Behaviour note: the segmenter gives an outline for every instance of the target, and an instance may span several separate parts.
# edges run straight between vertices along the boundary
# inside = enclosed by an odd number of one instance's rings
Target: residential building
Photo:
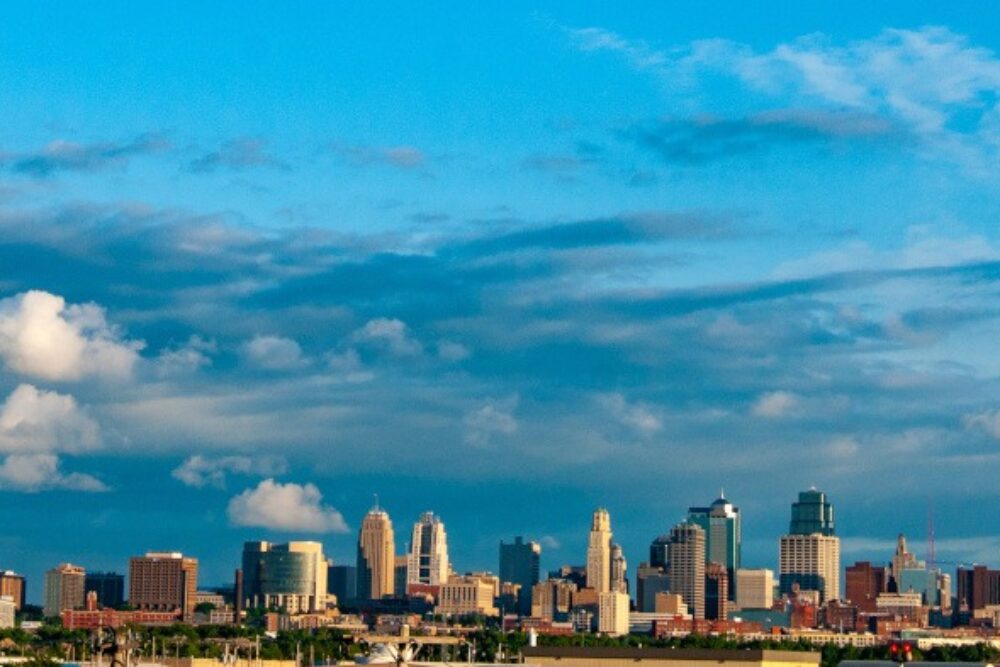
[[[705,532],[706,547],[705,551],[706,563],[716,563],[725,567],[728,575],[730,600],[734,600],[737,587],[735,583],[735,571],[741,567],[741,523],[739,509],[726,499],[723,492],[709,507],[689,507],[687,522],[698,524]]]
[[[735,603],[741,609],[769,609],[773,606],[774,576],[773,571],[765,568],[751,569],[740,568],[737,572],[737,593]]]
[[[64,563],[46,572],[44,583],[43,612],[46,617],[58,616],[62,611],[82,608],[84,604],[85,592],[85,569],[68,563]]]
[[[357,596],[362,599],[377,599],[394,596],[395,590],[395,562],[396,558],[393,528],[388,514],[376,506],[363,519],[359,534],[357,554]]]
[[[671,592],[681,594],[694,619],[705,619],[705,531],[695,523],[684,522],[673,527],[670,534],[668,575],[670,579]]]
[[[802,534],[785,535],[780,538],[779,553],[779,581],[781,594],[790,594],[796,585],[803,590],[818,591],[821,602],[840,598],[840,547],[839,538],[818,533],[808,535]]]
[[[587,553],[586,575],[587,587],[592,588],[599,593],[611,591],[611,545],[612,535],[610,517],[608,511],[603,508],[599,508],[593,513]]]
[[[128,596],[129,603],[135,610],[144,611],[170,612],[179,610],[186,621],[193,617],[198,578],[198,562],[197,558],[185,557],[181,552],[149,552],[144,556],[130,558]]]
[[[539,543],[532,541],[526,541],[520,536],[516,536],[513,543],[500,542],[499,551],[499,574],[501,581],[521,585],[518,593],[517,610],[519,615],[524,616],[531,615],[531,594],[533,587],[540,581],[540,565],[541,547]]]
[[[604,592],[598,593],[598,609],[597,618],[598,632],[612,636],[628,635],[629,631],[630,598],[628,594],[621,591],[613,590]]]
[[[407,565],[407,584],[425,584],[437,586],[447,582],[451,571],[445,527],[443,522],[431,512],[424,512],[413,526]]]
[[[247,609],[281,609],[290,614],[317,612],[325,610],[328,591],[328,567],[322,544],[314,541],[296,541],[280,544],[263,541],[251,541],[244,544],[242,555],[243,587],[243,599]]]
[[[10,597],[13,601],[18,612],[23,609],[26,597],[26,583],[24,577],[10,570],[0,571],[0,597]]]
[[[121,607],[125,600],[125,594],[124,575],[112,572],[86,572],[85,577],[85,593],[94,592],[100,605],[103,607],[115,609]]]
[[[459,616],[472,614],[490,616],[496,616],[500,613],[494,605],[494,599],[497,593],[497,580],[495,576],[488,576],[472,574],[468,575],[452,575],[447,582],[441,585],[438,602],[434,612],[438,614]]]

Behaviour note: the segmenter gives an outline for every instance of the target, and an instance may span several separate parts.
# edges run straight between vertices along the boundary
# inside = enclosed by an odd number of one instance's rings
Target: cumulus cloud
[[[233,456],[212,457],[192,455],[171,472],[172,476],[186,485],[197,488],[208,486],[224,489],[227,473],[268,476],[284,474],[287,470],[287,463],[283,458],[268,456],[263,457]]]
[[[9,369],[17,373],[55,381],[78,380],[86,376],[95,376],[120,379],[129,377],[139,357],[138,353],[144,346],[143,342],[126,340],[117,328],[107,322],[104,309],[93,303],[68,305],[62,297],[43,291],[33,290],[0,300],[0,357]]]
[[[642,435],[650,435],[663,429],[662,420],[651,407],[644,404],[629,403],[621,393],[612,393],[598,396],[597,401],[603,407],[619,422]]]
[[[762,394],[754,403],[751,410],[753,415],[760,417],[774,418],[784,416],[797,407],[800,401],[799,397],[793,393],[785,391],[773,391]]]
[[[11,393],[0,408],[0,452],[17,453],[77,452],[95,449],[99,444],[99,426],[76,402],[72,396],[38,389],[30,384],[21,384]]]
[[[405,322],[392,318],[377,318],[369,321],[353,334],[354,342],[365,343],[382,348],[397,356],[410,356],[420,354],[422,347],[420,343],[410,335],[409,329]]]
[[[518,397],[514,396],[505,400],[490,402],[466,414],[463,421],[465,443],[475,447],[489,447],[497,437],[510,436],[518,432],[519,424],[513,412],[518,402]]]
[[[218,344],[213,340],[209,340],[197,335],[192,335],[185,344],[164,349],[157,357],[155,363],[156,371],[160,376],[165,377],[190,373],[211,365],[212,361],[211,355],[215,354],[218,350]]]
[[[230,500],[227,511],[230,522],[235,526],[257,527],[280,531],[297,531],[321,533],[347,533],[349,529],[341,513],[333,507],[322,504],[322,494],[314,484],[301,485],[293,483],[281,484],[269,478],[260,482],[257,487],[245,491]]]
[[[266,370],[293,370],[306,366],[309,362],[304,356],[301,348],[295,340],[279,336],[265,335],[259,335],[244,344],[241,349],[244,358],[253,366]]]
[[[46,489],[58,489],[91,492],[106,492],[109,488],[100,480],[91,475],[77,472],[65,473],[61,472],[59,458],[53,454],[13,454],[6,457],[0,464],[0,489],[30,492],[34,492]]]

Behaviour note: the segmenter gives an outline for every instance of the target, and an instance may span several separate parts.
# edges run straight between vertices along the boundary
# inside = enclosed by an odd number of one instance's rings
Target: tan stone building
[[[43,612],[45,616],[58,616],[62,611],[82,608],[84,603],[85,579],[85,571],[82,567],[64,563],[46,572],[44,584],[44,598]]]
[[[599,593],[611,591],[611,544],[612,536],[609,512],[603,508],[599,508],[593,513],[587,553],[586,574],[587,587],[593,589]]]
[[[599,593],[598,614],[597,620],[599,633],[615,636],[627,635],[629,631],[629,615],[630,599],[627,593],[615,591]]]
[[[531,616],[535,618],[543,618],[551,621],[558,620],[568,615],[574,603],[574,599],[577,593],[577,587],[575,583],[562,579],[548,579],[535,584],[532,589],[531,600]]]
[[[440,587],[438,603],[435,608],[435,613],[440,614],[458,616],[472,614],[478,614],[488,616],[499,616],[499,611],[494,605],[495,592],[497,588],[497,578],[493,576],[469,575],[453,575],[448,581]]]
[[[822,602],[840,598],[840,542],[837,536],[814,533],[809,535],[799,534],[784,535],[780,538],[779,551],[779,571],[784,591],[785,579],[798,583],[803,590],[819,590]]]
[[[369,511],[363,520],[359,535],[357,558],[357,596],[362,599],[377,599],[395,594],[395,568],[396,558],[393,527],[388,514],[377,507]]]
[[[773,603],[773,594],[775,581],[773,571],[765,568],[758,569],[739,569],[736,573],[736,592],[735,601],[738,608],[745,609],[769,609]]]
[[[144,556],[131,558],[129,570],[129,604],[138,611],[161,611],[166,612],[181,610],[185,620],[189,620],[193,616],[196,600],[198,573],[198,559],[185,557],[180,552],[149,552]]]

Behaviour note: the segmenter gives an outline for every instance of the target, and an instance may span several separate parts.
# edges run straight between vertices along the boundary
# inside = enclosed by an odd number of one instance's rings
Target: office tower
[[[465,575],[452,575],[447,582],[441,585],[435,612],[438,614],[459,616],[471,614],[490,616],[499,616],[499,611],[493,604],[498,591],[498,581],[497,577],[483,573],[472,573]]]
[[[976,565],[971,568],[959,567],[956,572],[957,588],[957,603],[959,609],[968,611],[973,613],[984,609],[988,606],[1000,605],[1000,570],[993,570],[981,565]]]
[[[359,599],[377,599],[394,596],[395,590],[395,548],[393,528],[388,514],[376,506],[364,518],[359,534],[357,553],[357,590]]]
[[[735,571],[741,567],[741,521],[739,509],[726,499],[723,492],[709,507],[690,507],[688,511],[688,522],[701,526],[705,532],[706,544],[706,563],[717,563],[727,568],[730,600],[734,600],[737,587],[735,583]]]
[[[578,585],[574,582],[557,578],[550,578],[533,585],[531,596],[532,603],[531,617],[546,619],[552,621],[565,621],[568,617],[574,603],[574,598],[578,590]]]
[[[773,571],[765,568],[755,569],[741,569],[737,570],[737,586],[736,605],[741,609],[770,609],[773,603],[774,577]]]
[[[670,535],[660,535],[652,541],[649,551],[649,565],[652,567],[666,568],[669,560],[668,552],[670,540]]]
[[[395,598],[405,598],[407,594],[409,562],[409,554],[396,554],[394,561],[394,566],[393,573],[394,581],[393,585]]]
[[[670,579],[662,567],[653,567],[643,562],[636,570],[636,604],[639,612],[654,612],[655,600],[655,595],[660,592],[668,592],[670,588]]]
[[[531,615],[531,589],[540,581],[540,561],[541,547],[537,542],[531,541],[525,542],[521,536],[516,536],[513,543],[508,544],[501,541],[499,548],[499,574],[501,581],[520,585],[518,596],[517,610],[519,615],[526,616]]]
[[[291,614],[321,611],[326,608],[327,585],[327,563],[321,543],[313,541],[296,541],[280,544],[263,541],[251,541],[243,544],[242,565],[244,589],[243,598],[248,609],[282,609]]]
[[[598,593],[598,609],[597,618],[598,632],[612,636],[628,635],[629,629],[629,621],[630,601],[629,594],[615,590]]]
[[[413,527],[407,566],[407,583],[432,585],[437,586],[447,582],[451,570],[448,553],[447,536],[443,522],[431,512],[424,512]]]
[[[591,588],[598,592],[606,592],[611,590],[611,541],[612,537],[610,517],[606,509],[598,508],[593,514],[588,546],[586,572],[587,587]]]
[[[184,619],[189,620],[193,615],[194,611],[198,577],[198,559],[185,557],[180,552],[149,552],[144,556],[130,558],[128,603],[138,611],[181,611]]]
[[[85,593],[95,592],[98,602],[102,607],[114,609],[119,608],[124,602],[124,576],[120,574],[111,572],[88,572],[85,576]]]
[[[680,594],[695,619],[705,619],[705,531],[699,526],[692,523],[684,522],[673,527],[670,534],[668,574],[670,578],[671,592]]]
[[[867,561],[860,561],[846,568],[845,575],[845,599],[859,608],[860,612],[875,613],[877,609],[876,604],[877,597],[883,593],[888,592],[886,571],[884,567],[874,565]]]
[[[840,554],[839,538],[816,533],[809,535],[796,534],[782,536],[780,540],[779,553],[779,573],[780,593],[785,594],[790,593],[796,584],[803,590],[818,591],[821,603],[839,598]]]
[[[338,605],[342,605],[347,601],[357,599],[357,569],[355,566],[335,565],[331,564],[328,568],[328,592],[336,597]]]
[[[0,597],[10,597],[13,601],[16,611],[21,611],[25,605],[26,587],[25,577],[7,569],[6,571],[0,571]]]
[[[65,563],[46,571],[44,583],[44,597],[43,612],[46,617],[58,616],[62,611],[67,610],[79,609],[83,607],[85,595],[85,568]]]
[[[832,504],[827,501],[825,493],[812,489],[799,493],[797,502],[793,503],[790,525],[789,534],[794,535],[809,535],[818,533],[827,536],[835,535],[834,524],[834,510]]]
[[[627,563],[623,553],[622,547],[618,544],[614,543],[611,547],[610,556],[610,583],[612,591],[628,594],[629,593],[627,577]]]
[[[725,621],[728,617],[728,604],[729,600],[728,589],[728,569],[720,563],[708,563],[705,567],[705,618],[710,620]]]

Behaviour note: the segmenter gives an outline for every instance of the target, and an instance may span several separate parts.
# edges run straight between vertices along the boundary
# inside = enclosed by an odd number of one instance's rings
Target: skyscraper
[[[84,603],[85,589],[85,572],[84,568],[70,564],[64,563],[46,572],[44,583],[44,599],[43,612],[45,616],[58,616],[62,611],[82,608]]]
[[[828,536],[835,535],[834,522],[834,510],[832,504],[828,502],[824,493],[813,488],[807,491],[799,492],[798,501],[793,503],[792,508],[789,535],[810,535],[816,533]]]
[[[781,594],[792,592],[793,586],[798,585],[801,589],[818,591],[822,602],[840,598],[840,543],[834,532],[834,509],[824,493],[813,488],[799,493],[797,502],[792,503],[789,535],[781,536],[779,547],[779,582]]]
[[[734,601],[736,589],[735,573],[741,566],[741,523],[739,509],[725,498],[724,493],[720,493],[720,497],[707,507],[690,507],[688,511],[688,521],[702,527],[705,532],[706,544],[706,564],[715,563],[726,567],[729,585],[728,590],[729,599]]]
[[[622,593],[628,594],[627,567],[627,562],[620,544],[612,543],[610,553],[610,585],[612,591]]]
[[[101,606],[114,609],[120,607],[124,601],[124,576],[113,572],[88,572],[85,576],[85,593],[95,592]]]
[[[666,568],[669,560],[668,552],[670,540],[670,535],[660,535],[652,541],[649,551],[649,561],[648,565],[652,567]]]
[[[593,513],[587,553],[587,587],[591,588],[598,592],[609,592],[611,588],[611,545],[612,533],[609,513],[603,508],[599,508]]]
[[[671,592],[681,595],[694,619],[705,619],[705,531],[696,524],[685,522],[673,527],[670,534],[668,574],[670,579]]]
[[[377,506],[365,516],[360,529],[357,552],[357,594],[360,599],[377,599],[393,595],[395,591],[395,549],[393,527],[388,514]]]
[[[414,525],[410,545],[407,567],[407,583],[439,586],[447,582],[450,572],[450,565],[445,527],[442,521],[431,512],[424,512]]]
[[[144,556],[130,558],[128,600],[130,605],[141,611],[181,611],[185,619],[190,619],[194,612],[198,575],[198,559],[185,557],[180,552],[149,552]]]
[[[296,541],[283,544],[276,544],[263,541],[245,542],[242,557],[242,568],[244,580],[243,596],[248,608],[282,608],[291,613],[300,613],[325,610],[327,591],[327,564],[321,543],[312,541]]]
[[[541,547],[538,543],[533,541],[525,542],[521,536],[517,536],[511,544],[500,542],[499,551],[499,575],[501,582],[508,582],[520,585],[518,593],[518,613],[523,616],[531,615],[531,592],[534,586],[540,579],[540,561]]]
[[[25,601],[26,586],[24,577],[10,570],[0,571],[0,597],[12,597],[15,607],[15,611],[21,611],[24,605]]]
[[[728,617],[728,570],[722,565],[714,562],[706,564],[705,575],[705,617],[710,620],[725,621]]]

